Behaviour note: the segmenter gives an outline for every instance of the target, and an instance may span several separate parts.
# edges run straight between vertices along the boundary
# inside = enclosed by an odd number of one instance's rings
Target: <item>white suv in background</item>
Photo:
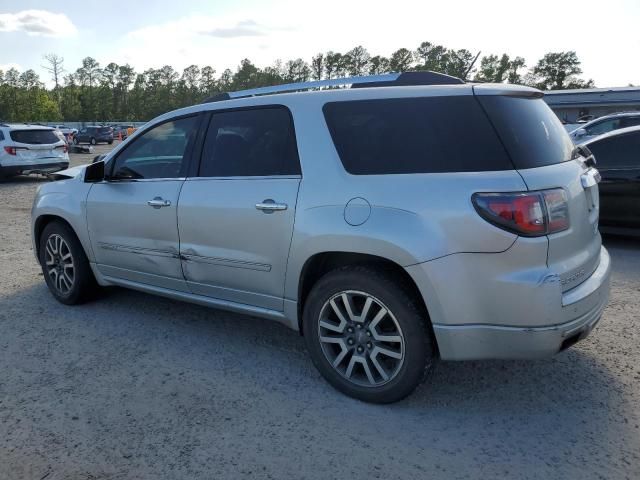
[[[49,173],[69,168],[69,159],[67,145],[55,132],[54,128],[38,125],[16,124],[2,124],[0,126],[0,178],[22,174],[39,173]]]

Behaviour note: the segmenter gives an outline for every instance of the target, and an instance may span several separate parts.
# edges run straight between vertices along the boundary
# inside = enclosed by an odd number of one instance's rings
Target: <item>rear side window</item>
[[[640,125],[640,116],[636,117],[624,117],[620,119],[620,128],[624,128],[632,126]]]
[[[344,167],[349,173],[359,175],[486,171],[514,169],[507,155],[483,110],[473,96],[453,96],[370,100],[327,103],[322,109],[336,148]]]
[[[599,168],[617,168],[634,167],[636,168],[640,166],[640,132],[635,132],[622,135],[618,135],[593,142],[588,144],[588,147],[594,155]]]
[[[16,130],[10,131],[10,136],[13,141],[26,144],[51,144],[58,143],[60,140],[55,134],[53,130],[37,130]]]
[[[0,141],[4,140],[5,138],[4,134],[1,130],[0,132]]]
[[[289,111],[283,107],[271,107],[213,113],[211,118],[204,145],[200,170],[200,177],[264,176],[287,175],[300,175],[300,168],[293,126]]]
[[[495,127],[509,154],[514,165],[518,169],[527,169],[555,164],[567,161],[571,159],[574,146],[566,131],[557,117],[542,99],[504,96],[496,95],[478,95],[478,99],[485,109]]]

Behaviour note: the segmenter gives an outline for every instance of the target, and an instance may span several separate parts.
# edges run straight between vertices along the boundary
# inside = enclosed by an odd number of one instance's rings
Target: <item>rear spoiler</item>
[[[474,84],[472,87],[474,95],[495,95],[522,98],[543,98],[544,93],[540,90],[530,87],[516,85],[494,84]]]

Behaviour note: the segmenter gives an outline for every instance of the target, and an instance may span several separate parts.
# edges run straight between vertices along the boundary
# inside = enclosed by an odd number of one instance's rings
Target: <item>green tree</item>
[[[392,72],[404,72],[410,70],[413,60],[413,55],[411,51],[405,48],[400,48],[393,53],[390,58],[389,67]]]
[[[368,73],[371,75],[377,75],[389,72],[390,70],[390,63],[389,59],[383,56],[376,55],[378,56],[371,57],[369,62],[368,69]]]
[[[553,52],[545,54],[543,58],[539,60],[532,69],[528,78],[529,83],[538,88],[545,90],[557,90],[575,88],[586,88],[593,87],[593,80],[586,81],[576,77],[582,73],[581,64],[575,51],[567,51],[565,52]]]
[[[361,46],[357,46],[345,54],[345,58],[348,74],[351,76],[358,76],[365,75],[368,69],[371,57],[367,50]]]

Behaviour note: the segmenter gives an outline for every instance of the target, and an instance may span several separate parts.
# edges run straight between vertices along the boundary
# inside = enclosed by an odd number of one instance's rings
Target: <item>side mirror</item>
[[[576,138],[579,138],[587,135],[587,133],[585,129],[583,128],[579,128],[581,129],[576,130],[574,135],[575,135]]]
[[[103,181],[105,177],[105,167],[104,161],[100,160],[91,164],[86,167],[85,172],[84,183],[95,183]]]

